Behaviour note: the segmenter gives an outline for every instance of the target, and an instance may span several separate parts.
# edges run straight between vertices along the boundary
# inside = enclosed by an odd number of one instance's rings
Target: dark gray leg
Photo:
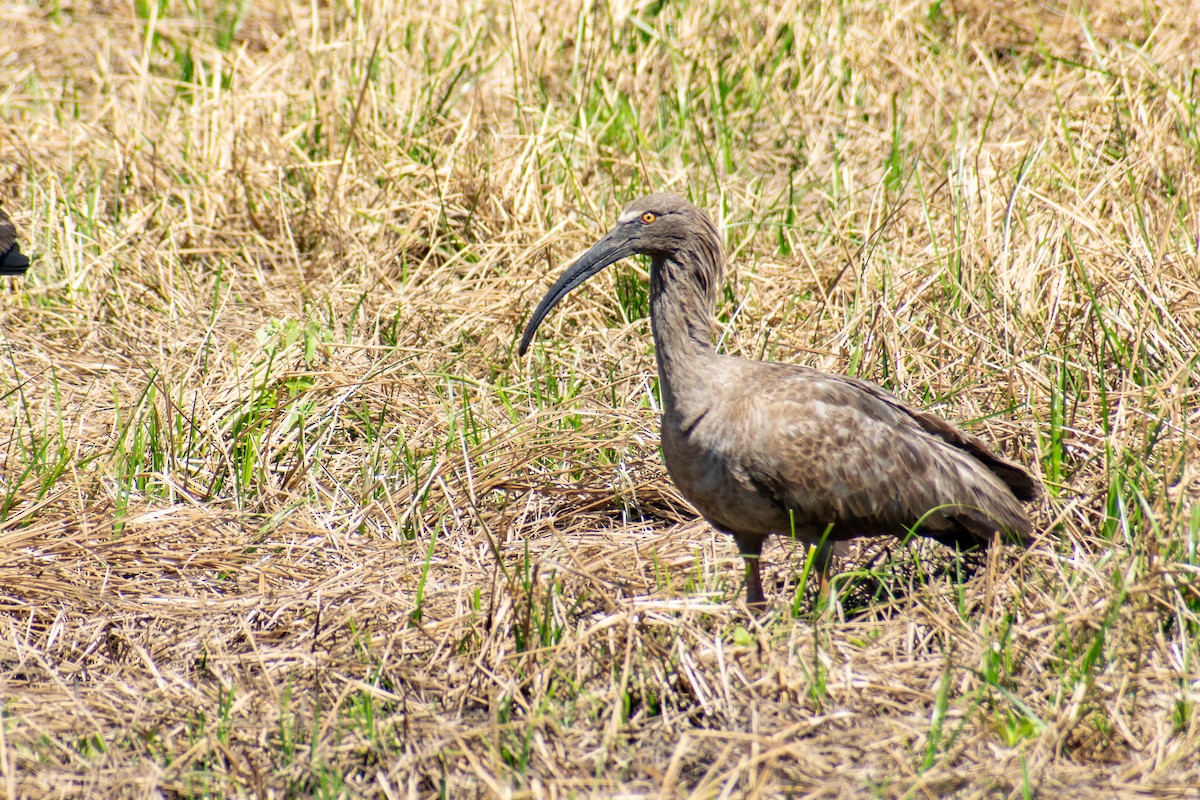
[[[813,561],[813,567],[819,571],[818,598],[828,598],[830,586],[830,575],[834,552],[838,552],[839,556],[844,555],[845,545],[841,540],[836,542],[826,538],[824,542],[819,545]]]
[[[746,599],[748,606],[756,611],[766,610],[767,603],[762,588],[760,570],[761,552],[766,536],[746,536],[734,534],[735,539],[746,566]]]

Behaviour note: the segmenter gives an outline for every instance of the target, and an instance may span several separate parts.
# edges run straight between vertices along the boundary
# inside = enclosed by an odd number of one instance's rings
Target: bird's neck
[[[669,409],[688,405],[687,388],[706,384],[698,373],[705,369],[706,356],[714,353],[712,342],[715,283],[719,275],[719,261],[705,265],[707,269],[699,270],[694,263],[684,264],[670,256],[655,260],[652,266],[650,291],[651,321],[664,404]]]

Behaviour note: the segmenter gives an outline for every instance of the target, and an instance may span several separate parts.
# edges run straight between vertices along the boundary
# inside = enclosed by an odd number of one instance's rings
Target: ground
[[[1080,797],[1200,797],[1200,379],[1196,378],[1200,324],[1200,17],[1189,2],[660,2],[230,3],[223,2],[0,4],[0,205],[13,216],[33,269],[0,285],[0,780],[6,797]],[[802,546],[778,540],[766,550],[769,611],[756,619],[741,602],[741,568],[733,543],[701,522],[669,482],[657,446],[658,401],[643,263],[632,259],[601,274],[554,310],[525,359],[515,349],[531,308],[562,269],[611,225],[625,202],[652,189],[683,193],[717,220],[729,254],[717,325],[721,351],[857,375],[962,425],[1035,473],[1047,491],[1031,509],[1037,542],[961,563],[940,547],[869,539],[844,562],[828,604],[814,596]]]

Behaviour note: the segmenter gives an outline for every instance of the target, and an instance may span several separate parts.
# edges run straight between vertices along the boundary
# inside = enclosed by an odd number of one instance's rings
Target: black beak
[[[622,226],[612,230],[588,250],[570,267],[561,276],[548,291],[533,313],[522,336],[518,350],[519,355],[523,356],[541,323],[555,305],[572,290],[606,267],[637,252],[628,230]]]

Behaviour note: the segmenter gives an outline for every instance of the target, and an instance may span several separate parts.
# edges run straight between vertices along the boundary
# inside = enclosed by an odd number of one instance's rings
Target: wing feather
[[[1005,531],[1024,541],[1032,528],[1019,501],[1037,495],[1037,484],[1019,466],[993,453],[982,441],[927,413],[916,411],[875,385],[793,366],[759,363],[773,374],[753,382],[731,402],[735,407],[722,417],[741,429],[723,437],[726,459],[797,517],[797,524],[818,531],[833,523],[835,537],[899,531],[920,521],[922,532],[951,538],[966,533],[969,539],[987,541],[994,531]]]

